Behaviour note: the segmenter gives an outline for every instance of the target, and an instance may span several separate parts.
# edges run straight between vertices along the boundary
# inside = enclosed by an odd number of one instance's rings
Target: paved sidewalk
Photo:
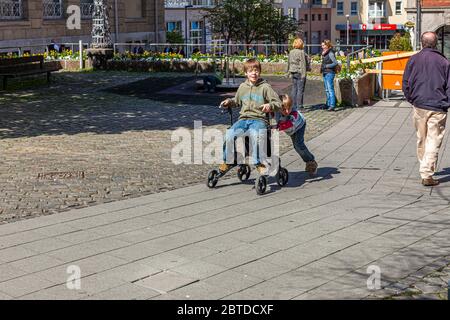
[[[264,299],[357,299],[390,297],[397,291],[405,290],[411,283],[449,264],[450,240],[450,148],[447,134],[444,141],[439,166],[442,184],[433,188],[421,187],[415,153],[415,133],[412,127],[411,110],[407,104],[379,102],[376,106],[358,109],[329,130],[308,142],[320,165],[317,179],[308,179],[303,172],[304,165],[294,152],[288,152],[283,159],[290,172],[290,183],[281,190],[273,183],[271,192],[263,196],[256,196],[251,184],[239,184],[235,178],[220,183],[218,189],[210,190],[203,184],[180,189],[17,222],[0,226],[0,298],[7,299]],[[81,268],[81,290],[71,290],[67,288],[69,265]],[[369,290],[368,285],[368,265],[381,271],[381,290]],[[443,298],[430,292],[425,298]]]

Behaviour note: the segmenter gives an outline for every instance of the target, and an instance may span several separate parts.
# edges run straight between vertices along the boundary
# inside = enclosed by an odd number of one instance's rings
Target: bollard
[[[83,44],[82,40],[79,40],[79,54],[80,66],[80,70],[84,69],[83,68]]]

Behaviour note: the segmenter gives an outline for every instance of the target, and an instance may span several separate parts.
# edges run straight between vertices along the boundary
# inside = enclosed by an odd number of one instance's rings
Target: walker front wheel
[[[267,186],[267,178],[264,176],[259,176],[255,181],[255,186],[256,192],[258,195],[262,195],[266,192]]]
[[[214,188],[216,185],[218,181],[218,177],[219,173],[217,170],[212,170],[208,173],[207,186],[210,188]]]

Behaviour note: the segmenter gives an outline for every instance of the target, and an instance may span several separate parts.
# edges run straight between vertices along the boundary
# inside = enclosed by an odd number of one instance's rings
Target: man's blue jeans
[[[293,144],[294,148],[296,151],[298,153],[305,163],[308,162],[315,160],[314,155],[309,151],[304,142],[304,138],[306,126],[306,122],[302,127],[302,128],[298,129],[291,137]]]
[[[224,162],[229,164],[234,163],[234,154],[236,151],[234,145],[234,139],[237,137],[241,137],[245,135],[249,137],[250,141],[251,153],[251,157],[253,164],[260,164],[259,147],[260,135],[265,133],[267,129],[267,125],[265,121],[261,120],[254,120],[256,119],[246,120],[242,119],[234,123],[232,127],[227,130],[223,153],[223,158]],[[230,154],[227,160],[227,151],[231,146]]]
[[[336,101],[334,87],[334,83],[335,73],[329,72],[331,73],[326,73],[323,75],[325,90],[327,99],[326,103],[328,107],[335,108],[336,106]]]

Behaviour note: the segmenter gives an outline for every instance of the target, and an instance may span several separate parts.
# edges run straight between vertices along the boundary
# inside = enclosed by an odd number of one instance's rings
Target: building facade
[[[214,7],[220,0],[165,0],[165,23],[166,31],[171,32],[178,31],[186,42],[194,46],[207,43],[211,43],[213,36],[208,21],[203,17],[206,13],[205,9]],[[198,48],[204,52],[205,48]]]
[[[433,31],[437,33],[439,41],[438,46],[439,50],[450,59],[450,0],[423,0],[422,3],[420,24],[421,28],[420,29],[422,33],[426,31]],[[417,24],[417,15],[416,0],[407,0],[407,10],[408,20]]]
[[[332,41],[343,45],[368,44],[373,46],[374,48],[383,50],[388,49],[390,40],[396,32],[409,32],[404,25],[408,20],[406,8],[407,4],[407,0],[336,0],[332,12]]]
[[[57,43],[77,43],[80,39],[86,43],[90,43],[92,26],[91,17],[93,0],[0,0],[0,48],[13,47],[41,46],[49,44],[52,39]],[[164,5],[162,0],[109,0],[109,18],[112,40],[117,43],[132,42],[148,43],[165,41],[164,20]],[[67,12],[71,5],[79,6],[81,10],[81,28],[72,30],[68,28],[67,21],[73,15],[72,11]]]
[[[296,19],[299,23],[300,35],[303,39],[305,43],[312,46],[307,49],[314,53],[319,52],[320,44],[323,40],[331,38],[331,13],[333,5],[333,0],[276,0],[275,5],[281,9],[283,14]]]

